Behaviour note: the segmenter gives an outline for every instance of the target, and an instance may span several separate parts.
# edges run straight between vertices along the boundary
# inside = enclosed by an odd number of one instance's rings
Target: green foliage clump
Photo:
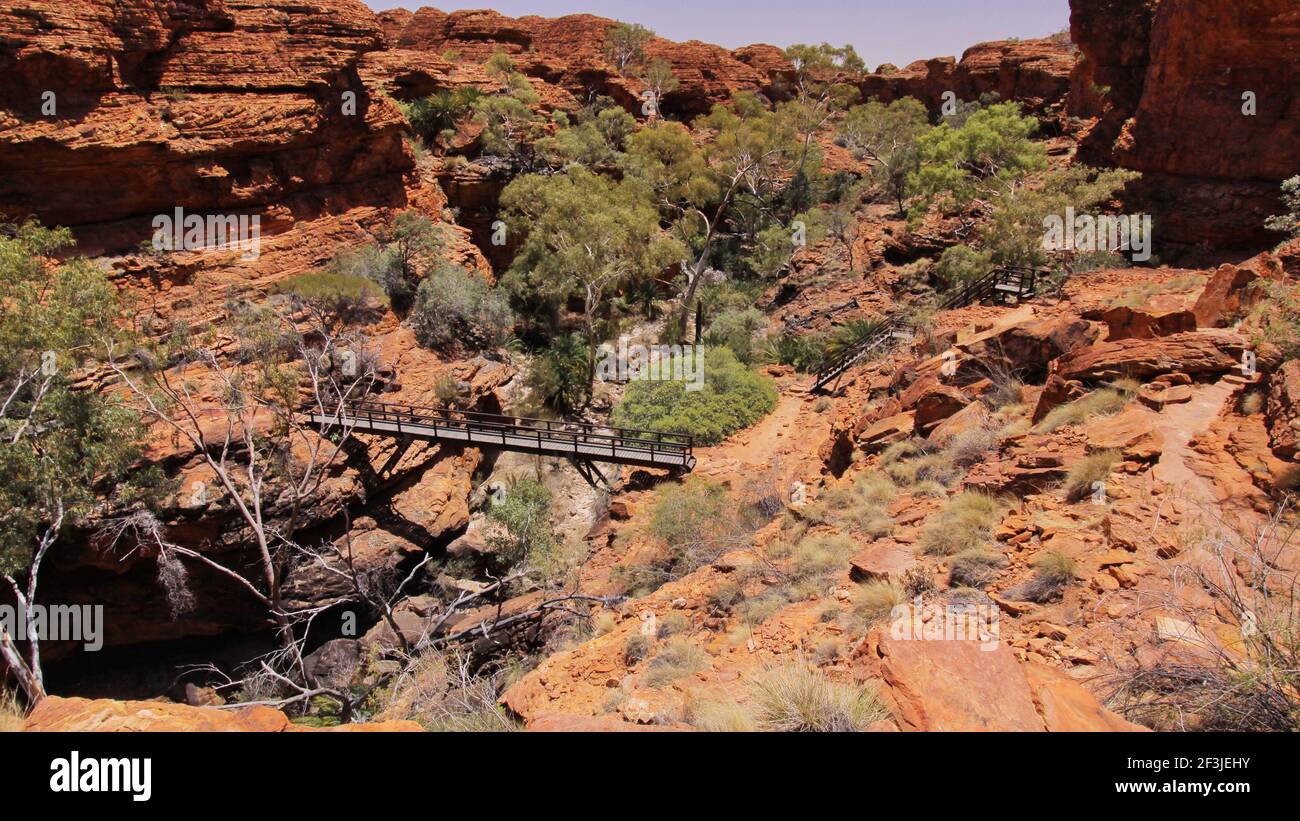
[[[704,355],[704,385],[696,390],[687,389],[694,386],[683,380],[648,381],[640,380],[630,383],[623,400],[614,410],[613,423],[620,427],[688,434],[694,437],[697,444],[706,445],[717,444],[729,435],[752,425],[775,408],[778,395],[770,380],[744,366],[728,348],[709,348]]]
[[[140,455],[143,427],[137,414],[115,399],[76,386],[75,369],[104,350],[105,343],[119,337],[113,325],[122,309],[114,288],[97,266],[79,257],[54,265],[48,257],[74,243],[68,229],[45,229],[31,222],[16,226],[0,226],[0,574],[24,570],[41,538],[58,524],[56,533],[81,523],[98,505],[97,492],[114,493],[122,501],[140,497],[157,478],[153,472],[137,475],[130,484],[119,481]]]
[[[1286,209],[1285,213],[1270,217],[1266,223],[1266,227],[1272,230],[1285,233],[1291,237],[1300,237],[1300,174],[1284,181],[1281,186],[1283,203]]]
[[[484,279],[472,272],[449,263],[442,263],[428,273],[419,286],[409,320],[419,342],[430,349],[446,349],[456,345],[472,350],[494,349],[507,338],[514,323],[514,316],[506,296],[489,285]]]
[[[634,118],[608,98],[602,97],[595,103],[580,110],[576,116],[576,122],[570,124],[567,115],[557,113],[557,119],[561,127],[554,135],[537,140],[537,152],[551,165],[560,166],[575,164],[591,169],[621,166],[624,158],[623,151],[626,141],[635,129],[636,122]]]
[[[762,358],[765,362],[790,366],[800,373],[814,373],[820,369],[826,360],[827,339],[819,334],[801,334],[779,333],[767,337],[762,353]]]
[[[535,358],[526,380],[531,393],[537,400],[561,413],[569,413],[586,404],[591,395],[589,347],[583,334],[571,333],[559,336]]]
[[[653,31],[642,25],[633,23],[618,22],[607,31],[604,44],[604,53],[620,73],[628,66],[642,62],[644,58],[644,47],[654,35]]]
[[[880,191],[896,203],[900,212],[904,211],[911,192],[908,179],[919,170],[920,156],[917,147],[918,140],[931,128],[924,104],[912,97],[905,97],[886,105],[875,99],[848,111],[840,130],[840,140],[855,154],[872,162],[870,176]]]
[[[1031,116],[1022,115],[1017,103],[1001,103],[978,111],[957,128],[945,122],[917,138],[918,166],[909,176],[907,184],[922,200],[913,216],[918,216],[931,204],[937,204],[945,211],[959,210],[976,199],[996,197],[1026,175],[1046,168],[1046,148],[1030,139],[1037,127],[1037,121]]]
[[[412,131],[430,144],[446,130],[455,128],[458,122],[471,114],[484,93],[474,86],[464,86],[453,90],[440,90],[428,96],[407,102],[399,102],[399,107],[407,119]]]
[[[745,364],[753,364],[757,357],[756,347],[758,334],[767,324],[768,320],[765,314],[754,307],[739,309],[728,309],[718,314],[709,325],[703,340],[706,345],[729,348],[739,361]]]
[[[388,298],[373,278],[326,269],[297,275],[276,284],[271,289],[272,293],[287,295],[317,307],[347,322],[357,318],[371,305],[388,305]]]
[[[490,546],[506,566],[514,566],[524,562],[531,568],[545,570],[556,553],[556,543],[551,517],[552,495],[539,481],[527,478],[518,478],[509,484],[504,499],[492,503],[488,511],[488,519],[502,526],[488,538]]]

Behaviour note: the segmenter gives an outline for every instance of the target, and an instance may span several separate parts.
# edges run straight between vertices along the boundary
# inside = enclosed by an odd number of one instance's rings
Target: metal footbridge
[[[695,468],[692,436],[679,434],[619,428],[605,428],[588,424],[481,413],[442,407],[424,407],[359,400],[352,400],[330,407],[305,409],[302,416],[312,424],[333,426],[349,432],[395,437],[404,443],[390,464],[414,441],[452,442],[472,447],[568,458],[581,468],[594,471],[594,461],[687,472]]]
[[[953,310],[990,299],[1001,304],[1007,304],[1030,297],[1035,292],[1037,273],[1036,269],[1017,267],[1005,267],[996,269],[971,282],[939,304],[937,310]],[[820,391],[833,384],[832,391],[844,373],[860,362],[868,360],[895,347],[901,341],[909,341],[914,337],[916,329],[909,321],[899,315],[885,321],[867,337],[822,367],[818,372],[812,390]]]

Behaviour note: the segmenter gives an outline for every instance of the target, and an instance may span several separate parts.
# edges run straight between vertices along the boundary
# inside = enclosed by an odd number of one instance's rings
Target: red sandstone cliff
[[[1278,212],[1279,181],[1300,172],[1300,52],[1294,47],[1300,32],[1300,7],[1292,0],[1072,0],[1072,32],[1084,55],[1075,73],[1071,98],[1072,114],[1100,118],[1083,139],[1079,155],[1087,162],[1116,164],[1145,174],[1129,204],[1155,213],[1157,242],[1255,251],[1278,240],[1262,228],[1266,216]],[[1253,117],[1243,114],[1243,94],[1254,92],[1258,111]]]

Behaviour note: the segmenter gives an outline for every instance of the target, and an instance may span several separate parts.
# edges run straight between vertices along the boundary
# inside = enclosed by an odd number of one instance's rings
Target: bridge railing
[[[648,454],[652,462],[658,454],[690,461],[693,449],[693,437],[689,435],[613,427],[598,427],[590,424],[493,414],[436,407],[356,400],[324,407],[324,415],[355,425],[360,422],[392,424],[400,434],[404,428],[447,428],[464,431],[469,436],[499,439],[503,445],[510,445],[509,437],[535,439],[540,450],[544,442],[567,444],[576,454],[592,455],[578,447],[608,449],[611,456],[617,456],[618,451],[633,451]],[[320,413],[320,407],[311,407],[306,413]]]
[[[937,305],[939,311],[961,308],[983,299],[995,293],[998,285],[1013,285],[1021,295],[1033,292],[1039,270],[1025,266],[1003,266],[992,270],[967,284]],[[881,341],[899,331],[910,329],[910,324],[896,315],[885,321],[878,330],[859,344],[822,366],[817,373],[814,389],[819,388],[845,370],[864,355],[880,345]]]

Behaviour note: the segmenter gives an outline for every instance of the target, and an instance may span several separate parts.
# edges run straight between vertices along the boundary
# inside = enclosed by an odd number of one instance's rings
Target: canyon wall
[[[1128,205],[1149,211],[1155,215],[1157,248],[1249,252],[1272,246],[1280,237],[1262,229],[1266,217],[1279,212],[1279,183],[1300,172],[1300,52],[1294,47],[1300,35],[1300,5],[1291,0],[1072,0],[1072,33],[1083,54],[1073,79],[1070,107],[1074,115],[1097,119],[1080,141],[1080,158],[1094,164],[1113,164],[1143,172],[1144,178],[1135,185]],[[1243,113],[1247,92],[1254,95],[1256,114]]]

